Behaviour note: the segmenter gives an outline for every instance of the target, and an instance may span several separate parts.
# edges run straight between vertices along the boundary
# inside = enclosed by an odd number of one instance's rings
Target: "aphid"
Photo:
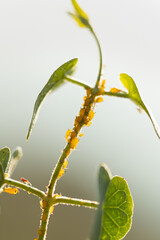
[[[78,135],[80,136],[78,137],[81,137],[85,134],[82,133]]]
[[[44,221],[46,220],[47,216],[47,215],[43,213],[41,220]]]
[[[75,137],[72,139],[71,140],[70,144],[72,149],[75,149],[79,141],[80,140],[76,137]]]
[[[103,98],[101,97],[97,97],[99,98],[96,98],[94,102],[97,103],[103,102]]]
[[[53,214],[54,208],[53,204],[50,208],[50,214]]]
[[[68,157],[71,151],[69,148],[66,152],[66,159]]]
[[[31,183],[26,179],[22,177],[21,176],[21,180],[23,183],[31,185]]]
[[[65,172],[66,171],[62,168],[59,173],[58,175],[58,179],[62,176],[63,176]]]
[[[111,88],[110,91],[112,93],[116,93],[120,92],[120,89],[115,88]]]
[[[42,201],[40,201],[40,205],[42,208],[43,209],[47,206],[47,202],[44,200]]]
[[[92,124],[91,120],[90,122],[88,122],[86,126],[88,127]]]
[[[65,170],[68,164],[68,160],[67,162],[66,158],[63,164],[63,167]]]
[[[71,133],[71,129],[68,129],[65,136],[66,141],[68,142],[68,138],[69,138]]]
[[[95,112],[94,114],[93,110],[91,110],[88,116],[89,121],[91,121],[93,119]]]
[[[91,89],[89,88],[87,88],[87,96],[88,98],[91,94]]]
[[[8,188],[3,189],[3,193],[4,192],[11,194],[17,194],[18,193],[18,189],[16,188],[6,187]]]

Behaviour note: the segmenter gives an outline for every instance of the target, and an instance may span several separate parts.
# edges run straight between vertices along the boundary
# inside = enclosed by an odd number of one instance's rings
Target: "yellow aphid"
[[[53,214],[54,208],[53,204],[50,208],[50,214]]]
[[[85,113],[85,109],[83,108],[82,107],[79,113],[80,114],[78,115],[83,117]]]
[[[2,191],[10,194],[17,194],[18,193],[18,189],[16,188],[6,187],[8,188],[6,188]]]
[[[86,126],[88,127],[92,124],[91,120],[90,122],[88,122]]]
[[[38,233],[38,235],[41,236],[42,234],[42,232],[39,228]]]
[[[104,94],[105,90],[105,80],[103,80],[102,83],[99,84],[99,93],[97,94],[101,95]]]
[[[84,101],[84,106],[88,106],[90,102],[90,98],[86,98],[85,103]]]
[[[69,148],[66,152],[66,157],[68,157],[71,151]]]
[[[79,141],[80,140],[76,137],[72,138],[74,139],[71,139],[70,145],[72,149],[75,149]]]
[[[104,79],[101,84],[101,88],[103,88],[104,90],[105,86],[106,80]]]
[[[103,102],[103,98],[101,97],[97,97],[99,98],[96,98],[94,102],[97,103]]]
[[[89,87],[87,90],[87,97],[90,97],[91,93],[91,89]]]
[[[82,119],[83,116],[77,116],[75,120],[74,126],[78,125]]]
[[[90,111],[88,117],[90,122],[93,118],[95,113],[94,114],[93,110]]]
[[[54,195],[55,198],[60,197],[63,195],[55,194]]]
[[[82,133],[78,135],[80,136],[78,137],[81,137],[85,134]]]
[[[59,178],[64,175],[65,171],[63,168],[62,168],[59,173],[58,175],[58,179]]]
[[[40,201],[40,204],[44,210],[45,209],[47,205],[47,201],[43,200],[41,204],[41,201]],[[42,204],[42,205],[41,205]]]
[[[72,131],[71,135],[70,139],[71,137],[71,140],[77,136],[75,135],[77,135],[75,131]]]
[[[75,133],[78,133],[79,132],[81,128],[80,124],[74,127],[76,128],[74,129]],[[75,136],[76,136],[76,135],[75,134]]]
[[[105,91],[104,88],[100,88],[98,94],[99,95],[103,95]]]
[[[112,93],[116,93],[120,92],[120,89],[115,88],[111,88],[110,91]]]
[[[79,124],[78,117],[76,117],[74,122],[74,126],[77,126]]]
[[[65,138],[68,142],[68,139],[71,133],[71,129],[68,129],[65,136]]]
[[[47,217],[47,216],[44,212],[41,219],[43,221],[45,221]]]
[[[42,207],[43,206],[42,199],[40,202],[40,206]]]
[[[66,159],[63,164],[63,167],[65,170],[68,164],[68,161]]]

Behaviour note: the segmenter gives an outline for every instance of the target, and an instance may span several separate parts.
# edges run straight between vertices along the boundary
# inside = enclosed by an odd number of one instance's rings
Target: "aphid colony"
[[[79,141],[79,138],[77,137],[82,137],[84,133],[80,133],[81,128],[85,126],[90,126],[92,122],[91,122],[94,116],[94,108],[96,103],[99,103],[103,101],[103,99],[100,95],[104,95],[105,81],[104,79],[100,85],[99,83],[98,91],[96,94],[92,94],[92,89],[90,88],[87,89],[87,96],[84,97],[84,100],[83,107],[80,109],[79,114],[75,119],[74,124],[73,130],[69,129],[67,131],[65,137],[66,140],[69,145],[68,150],[66,150],[66,158],[68,157],[71,152],[71,151],[75,149]],[[59,173],[58,178],[60,178],[65,172],[66,167],[67,167],[68,162],[65,158],[65,160],[61,169]]]

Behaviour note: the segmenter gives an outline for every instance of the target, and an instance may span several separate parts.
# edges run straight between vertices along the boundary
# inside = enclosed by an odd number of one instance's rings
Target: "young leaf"
[[[99,172],[99,180],[98,178],[99,187],[100,203],[102,203],[104,201],[107,190],[110,182],[112,178],[112,174],[111,174],[110,170],[107,165],[103,163],[103,164],[100,165]]]
[[[6,172],[7,166],[10,159],[10,149],[7,147],[3,148],[0,150],[0,162],[2,166],[4,173]]]
[[[122,178],[118,176],[112,178],[105,197],[105,201],[103,205],[102,226],[100,240],[119,240],[123,238],[127,233],[130,230],[133,212],[133,202],[130,191],[128,187],[127,182]]]
[[[8,177],[10,177],[14,171],[19,161],[23,155],[23,152],[21,147],[17,147],[12,154],[11,159],[8,164],[6,174],[7,172]]]
[[[132,101],[146,112],[149,117],[151,121],[155,131],[158,137],[160,138],[160,129],[157,123],[149,109],[146,106],[142,100],[137,87],[133,79],[128,75],[124,73],[120,74],[120,80],[124,86],[128,91],[128,96]]]
[[[67,74],[72,74],[74,68],[78,60],[79,59],[75,58],[65,63],[58,68],[51,76],[47,83],[39,94],[37,98],[35,103],[32,117],[28,132],[27,136],[27,140],[28,140],[31,132],[35,124],[38,112],[39,109],[42,103],[46,96],[50,94],[52,92],[62,84],[64,83],[64,79]]]
[[[101,164],[99,170],[98,178],[99,192],[100,204],[98,210],[97,209],[96,219],[93,230],[92,235],[90,240],[98,240],[100,236],[101,227],[102,211],[102,207],[105,197],[108,187],[112,177],[111,173],[109,169],[106,164]]]
[[[2,191],[1,186],[3,185],[4,175],[10,158],[10,149],[6,147],[4,149],[3,147],[0,151],[0,192]]]
[[[69,14],[73,17],[80,27],[89,27],[89,18],[87,14],[83,11],[76,1],[77,0],[71,0],[74,8],[75,10],[75,14],[69,12]]]

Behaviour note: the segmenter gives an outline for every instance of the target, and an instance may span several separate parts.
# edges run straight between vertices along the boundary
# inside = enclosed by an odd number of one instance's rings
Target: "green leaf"
[[[67,74],[72,74],[73,71],[76,64],[78,60],[79,59],[75,58],[65,63],[58,68],[51,76],[47,83],[39,94],[37,98],[35,103],[32,117],[28,132],[27,136],[27,140],[28,140],[31,132],[35,124],[38,112],[39,109],[43,101],[46,97],[48,95],[52,92],[62,84],[64,83],[64,79]]]
[[[73,17],[80,27],[87,27],[91,26],[89,24],[89,19],[88,15],[84,12],[78,4],[76,0],[71,0],[74,8],[75,10],[75,14],[69,12],[69,14]]]
[[[127,233],[130,230],[133,212],[133,202],[131,194],[126,181],[122,178],[118,176],[116,176],[112,178],[105,197],[105,201],[103,205],[102,226],[100,240],[119,240],[123,238]]]
[[[10,157],[10,149],[6,147],[4,149],[3,147],[0,151],[0,189],[3,184],[4,178],[5,178],[5,174],[7,167]],[[1,188],[0,191],[1,193]]]
[[[158,137],[160,138],[160,129],[150,110],[148,109],[142,100],[137,87],[133,79],[128,75],[124,73],[123,73],[121,74],[120,75],[120,80],[124,86],[128,91],[128,97],[137,105],[146,112],[149,117],[151,121],[155,131]]]
[[[106,164],[101,164],[99,170],[98,179],[99,191],[100,205],[97,211],[95,222],[93,229],[92,235],[90,240],[98,240],[100,236],[101,227],[102,211],[102,205],[104,201],[107,190],[112,177],[111,173],[109,169]]]
[[[111,174],[110,170],[107,165],[103,163],[103,164],[100,165],[99,172],[99,180],[98,178],[99,187],[100,203],[102,203],[104,201],[107,190],[110,182],[112,178],[112,174]]]
[[[23,156],[23,152],[21,147],[17,147],[13,152],[10,160],[7,167],[7,171],[6,171],[9,178],[11,176],[14,171],[16,167],[19,162],[19,161],[22,157]]]
[[[2,166],[4,173],[6,172],[7,166],[10,159],[10,149],[7,147],[3,148],[0,150],[0,162]]]

